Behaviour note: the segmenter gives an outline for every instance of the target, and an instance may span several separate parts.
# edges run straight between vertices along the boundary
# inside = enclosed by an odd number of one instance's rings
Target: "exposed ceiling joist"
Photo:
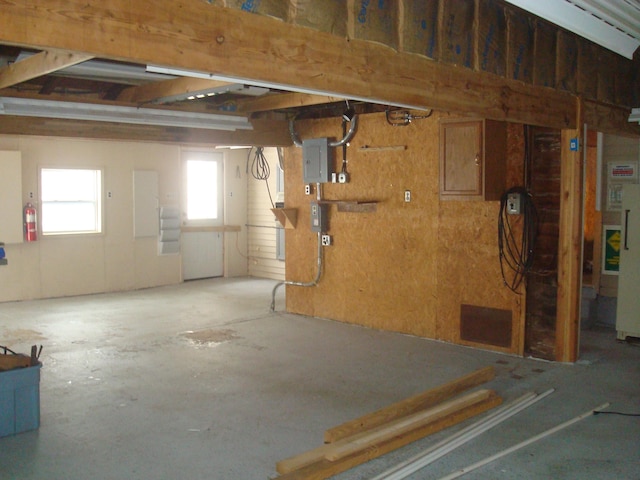
[[[147,84],[135,87],[130,87],[126,89],[118,96],[117,100],[120,101],[138,104],[157,102],[160,99],[166,99],[182,97],[186,94],[193,93],[205,90],[228,86],[231,83],[227,82],[186,77],[182,77],[169,80]]]
[[[36,54],[0,69],[0,89],[12,86],[77,64],[93,58],[93,56],[69,51],[52,50],[48,50]]]
[[[282,94],[275,94],[253,99],[240,101],[237,102],[239,112],[248,113],[267,111],[323,104],[344,101],[345,99],[341,97],[324,96],[300,93],[286,93]]]

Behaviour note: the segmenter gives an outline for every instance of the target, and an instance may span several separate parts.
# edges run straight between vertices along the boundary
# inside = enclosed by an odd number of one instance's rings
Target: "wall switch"
[[[519,193],[509,193],[507,196],[506,209],[508,214],[513,215],[519,215],[521,212],[521,197]]]
[[[331,236],[327,234],[323,234],[321,237],[321,242],[322,246],[331,246],[332,244],[332,240]]]
[[[409,190],[405,190],[404,195],[404,201],[408,203],[409,202],[411,202],[411,191]]]

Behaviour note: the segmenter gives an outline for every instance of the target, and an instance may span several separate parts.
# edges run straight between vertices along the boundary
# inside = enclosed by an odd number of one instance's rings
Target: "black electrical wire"
[[[272,207],[273,208],[275,207],[270,190],[268,181],[270,176],[270,166],[264,154],[264,147],[256,147],[255,155],[251,164],[251,175],[257,180],[264,180]],[[251,155],[251,149],[248,155],[247,164]]]
[[[538,225],[538,217],[532,197],[528,190],[523,187],[513,187],[505,192],[501,197],[498,224],[498,241],[501,272],[504,284],[515,293],[520,293],[519,288],[533,268],[535,255],[535,248]],[[520,198],[520,215],[512,215],[507,212],[507,200],[510,194],[518,194]],[[521,235],[514,230],[516,226],[514,222],[516,219],[522,230]],[[506,272],[509,268],[513,273],[512,279],[508,282]]]

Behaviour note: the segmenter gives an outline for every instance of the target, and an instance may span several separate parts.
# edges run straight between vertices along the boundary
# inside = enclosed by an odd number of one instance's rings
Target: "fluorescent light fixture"
[[[52,101],[46,100],[5,97],[0,97],[0,114],[9,115],[96,121],[135,124],[234,131],[240,129],[249,130],[253,128],[246,117],[241,116],[197,113],[180,111],[97,104]]]
[[[152,81],[165,80],[170,79],[165,75],[160,75],[147,72],[144,66],[105,61],[101,60],[88,60],[52,73],[52,75],[61,75],[78,78],[108,81],[133,85],[138,85]],[[35,53],[22,51],[16,59],[16,63],[31,56],[35,55]]]
[[[638,122],[640,125],[640,108],[633,108],[631,113],[628,119],[629,122]]]
[[[267,93],[270,89],[266,88],[245,85],[237,83],[229,83],[222,86],[195,91],[166,96],[155,99],[152,103],[157,104],[163,104],[186,100],[192,100],[201,99],[217,95],[228,93],[235,93],[253,96],[259,96]]]
[[[532,13],[629,59],[633,59],[633,55],[640,45],[640,4],[635,0],[507,0],[507,2]]]
[[[261,81],[250,79],[217,75],[209,73],[184,69],[172,68],[155,65],[147,65],[147,71],[153,73],[170,75],[174,77],[177,76],[199,78],[243,84],[270,89],[274,89],[307,94],[345,98],[344,94],[336,92],[324,91],[277,83]],[[377,104],[407,108],[415,110],[428,110],[423,106],[400,103],[390,103],[386,100],[357,96],[349,96],[349,100],[354,100]]]

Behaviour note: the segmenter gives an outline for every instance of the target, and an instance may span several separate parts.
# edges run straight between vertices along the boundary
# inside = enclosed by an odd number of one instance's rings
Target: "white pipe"
[[[401,463],[377,476],[373,480],[401,480],[447,454],[456,448],[464,444],[540,400],[553,393],[554,389],[550,389],[539,395],[531,392],[524,395],[486,417],[463,429],[417,455]]]
[[[594,414],[594,412],[601,410],[611,405],[607,402],[588,411],[574,418],[556,426],[507,449],[464,468],[454,472],[440,479],[441,480],[452,480],[459,477],[511,453],[567,427],[584,419]]]

